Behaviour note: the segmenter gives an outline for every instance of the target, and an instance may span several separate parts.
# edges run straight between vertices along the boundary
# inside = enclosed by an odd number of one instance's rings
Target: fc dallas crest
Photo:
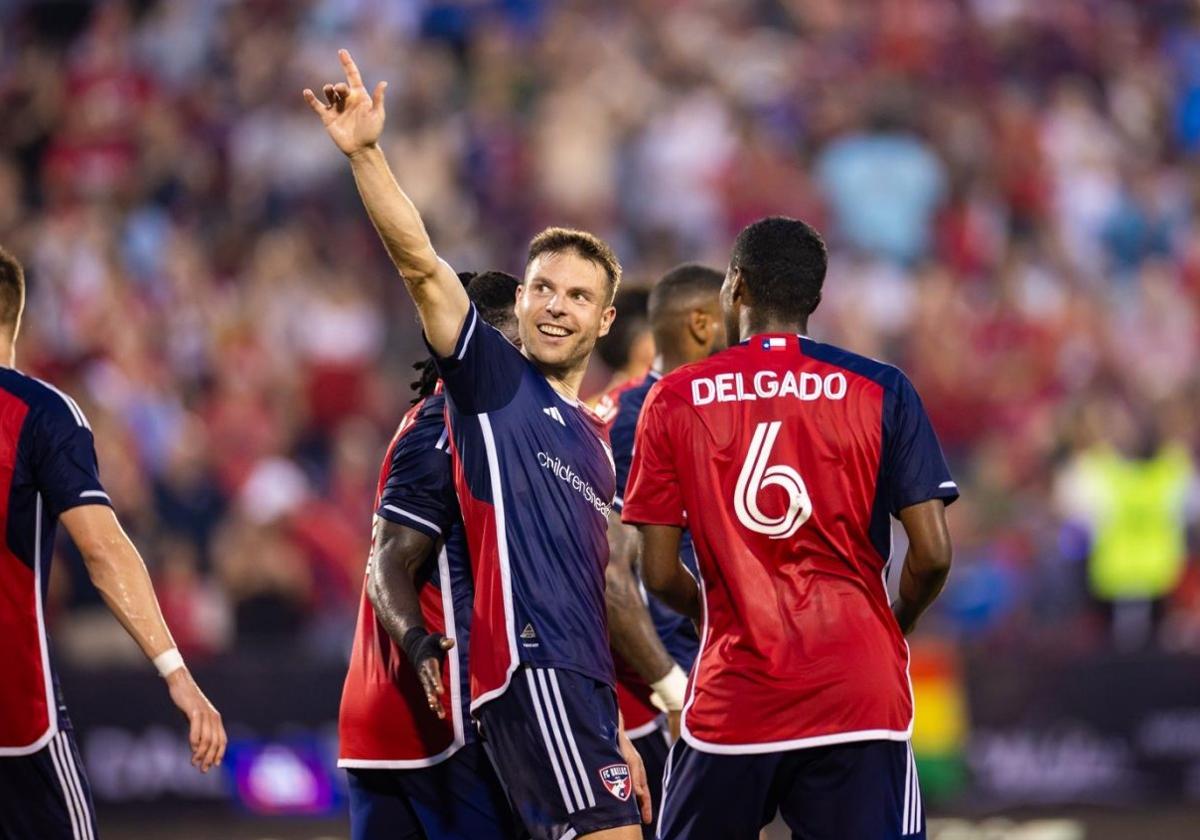
[[[627,801],[631,794],[630,770],[627,764],[612,764],[604,767],[599,770],[600,777],[608,792],[621,801]]]

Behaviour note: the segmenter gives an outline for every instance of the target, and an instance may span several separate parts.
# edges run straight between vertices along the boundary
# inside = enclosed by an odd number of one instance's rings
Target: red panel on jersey
[[[0,662],[4,662],[4,673],[0,681],[0,748],[19,748],[32,745],[50,729],[51,711],[48,705],[47,676],[42,653],[42,619],[39,614],[35,570],[11,551],[6,539],[0,542]],[[5,391],[0,391],[0,534],[6,534],[9,526],[9,498],[21,429],[28,411],[27,404]],[[32,527],[40,527],[41,522],[31,522]]]
[[[364,586],[355,638],[339,716],[340,761],[347,764],[370,761],[385,762],[396,766],[432,763],[454,743],[454,727],[460,712],[458,705],[451,701],[451,687],[457,675],[451,665],[455,653],[448,654],[442,669],[444,721],[428,708],[418,677],[403,652],[386,633],[376,618]],[[441,592],[433,585],[425,585],[419,594],[424,621],[430,632],[446,632]]]
[[[651,392],[642,411],[634,462],[625,497],[624,520],[638,524],[688,525],[694,540],[702,577],[705,617],[701,648],[683,718],[684,735],[696,748],[718,752],[759,752],[857,740],[906,737],[912,718],[907,646],[891,613],[882,575],[886,560],[870,537],[882,451],[883,387],[872,379],[805,355],[796,336],[756,339],[669,375]]]
[[[417,767],[433,764],[447,757],[466,723],[462,719],[461,704],[454,701],[459,678],[459,649],[451,648],[442,664],[442,704],[447,716],[441,720],[428,706],[422,686],[404,651],[394,642],[379,622],[368,597],[364,578],[355,635],[339,713],[339,762],[341,766]],[[427,581],[418,592],[424,622],[429,632],[447,633],[446,609],[453,610],[449,592],[442,590],[449,585],[444,549],[438,559],[441,588]],[[419,411],[420,405],[407,412],[382,461],[375,502],[378,508],[397,443],[412,426]]]
[[[455,478],[463,520],[468,524],[466,530],[475,586],[474,608],[472,614],[471,654],[469,663],[471,704],[472,713],[482,703],[506,687],[511,670],[516,667],[511,648],[514,630],[509,627],[505,607],[505,588],[501,570],[500,547],[498,541],[496,513],[494,506],[473,497],[464,476],[462,463],[451,437],[451,447],[454,457]]]

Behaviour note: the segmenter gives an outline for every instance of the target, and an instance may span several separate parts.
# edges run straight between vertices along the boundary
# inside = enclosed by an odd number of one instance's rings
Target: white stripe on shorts
[[[584,809],[588,804],[584,793],[588,788],[586,781],[574,766],[568,748],[565,733],[569,734],[568,720],[564,716],[560,717],[558,710],[553,701],[547,677],[548,669],[539,669],[535,670],[540,693],[540,699],[544,706],[562,761],[565,776],[569,782],[575,797],[572,812]]]
[[[531,696],[538,723],[564,804],[569,813],[578,810],[574,805],[567,788],[556,749],[549,732],[535,677],[531,669],[526,669],[525,673],[530,689]]]
[[[68,767],[70,749],[59,733],[52,738],[47,747],[62,789],[72,828],[72,840],[90,840],[91,836],[88,825],[88,814],[80,793],[76,788],[73,777]]]
[[[566,734],[568,742],[586,794],[589,807],[595,807],[596,802],[592,786],[589,782],[588,776],[574,737],[564,705],[555,669],[548,669],[550,680],[553,688],[553,692]]]

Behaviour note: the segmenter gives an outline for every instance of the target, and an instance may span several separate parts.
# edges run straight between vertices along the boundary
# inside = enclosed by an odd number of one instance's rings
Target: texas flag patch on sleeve
[[[631,794],[630,770],[627,764],[615,764],[601,768],[598,773],[607,791],[621,801],[627,801]]]

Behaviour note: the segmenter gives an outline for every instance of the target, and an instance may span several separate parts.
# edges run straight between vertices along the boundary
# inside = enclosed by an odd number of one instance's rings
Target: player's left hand
[[[167,675],[166,681],[171,699],[189,721],[189,744],[192,750],[192,764],[206,774],[213,766],[221,765],[228,739],[219,713],[200,689],[185,666]]]
[[[443,685],[440,670],[441,658],[431,656],[422,660],[418,673],[430,709],[435,712],[440,719],[445,719],[446,712],[441,700]],[[440,657],[456,645],[454,639],[435,634]]]
[[[653,812],[651,796],[643,761],[637,750],[622,728],[619,732],[619,746],[626,763],[629,767],[634,791],[643,824],[650,824],[653,819]]]

